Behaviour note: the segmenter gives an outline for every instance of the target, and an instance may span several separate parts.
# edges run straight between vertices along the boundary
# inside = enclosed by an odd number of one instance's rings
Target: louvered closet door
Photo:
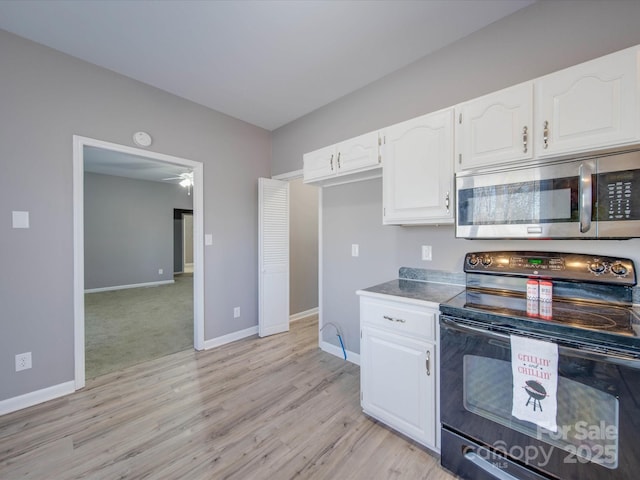
[[[289,186],[288,182],[264,178],[259,178],[259,337],[267,336],[289,330]]]

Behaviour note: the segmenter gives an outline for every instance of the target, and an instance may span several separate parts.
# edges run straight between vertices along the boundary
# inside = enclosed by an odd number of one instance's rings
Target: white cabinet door
[[[305,183],[328,178],[334,176],[337,171],[337,167],[335,146],[325,147],[303,155],[303,180]]]
[[[532,133],[533,117],[533,82],[526,82],[461,104],[456,107],[456,171],[470,170],[485,166],[529,159],[533,158],[533,137]]]
[[[372,132],[344,141],[335,146],[337,154],[336,161],[339,174],[365,170],[371,168],[378,167],[381,162],[381,158],[379,155],[379,136],[378,132]]]
[[[640,49],[634,47],[542,77],[535,82],[536,107],[535,111],[536,153],[540,158],[559,154],[584,152],[636,143],[640,137],[639,113],[640,107],[638,70]]]
[[[365,412],[383,421],[402,433],[425,445],[436,446],[435,392],[435,345],[431,342],[415,340],[366,326],[362,330],[361,357],[361,379],[362,405]]]
[[[453,223],[453,108],[420,117],[388,127],[385,131],[383,178],[383,224],[408,224]]]

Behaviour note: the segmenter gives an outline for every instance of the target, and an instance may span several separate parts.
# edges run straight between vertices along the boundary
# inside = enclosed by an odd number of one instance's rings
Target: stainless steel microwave
[[[603,156],[569,160],[544,165],[514,166],[500,169],[461,173],[456,176],[456,237],[473,239],[492,238],[532,239],[557,238],[631,238],[640,237],[640,150]]]

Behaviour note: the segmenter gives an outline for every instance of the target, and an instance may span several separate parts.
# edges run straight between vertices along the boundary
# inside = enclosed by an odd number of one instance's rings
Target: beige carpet
[[[192,274],[175,275],[175,284],[85,294],[85,366],[86,378],[92,378],[152,359],[187,349],[193,348],[193,279]]]

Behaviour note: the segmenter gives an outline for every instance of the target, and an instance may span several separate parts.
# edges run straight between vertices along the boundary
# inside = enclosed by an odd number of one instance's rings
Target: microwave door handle
[[[589,231],[591,227],[592,209],[592,172],[589,166],[582,163],[579,168],[579,210],[580,232],[585,233]]]

